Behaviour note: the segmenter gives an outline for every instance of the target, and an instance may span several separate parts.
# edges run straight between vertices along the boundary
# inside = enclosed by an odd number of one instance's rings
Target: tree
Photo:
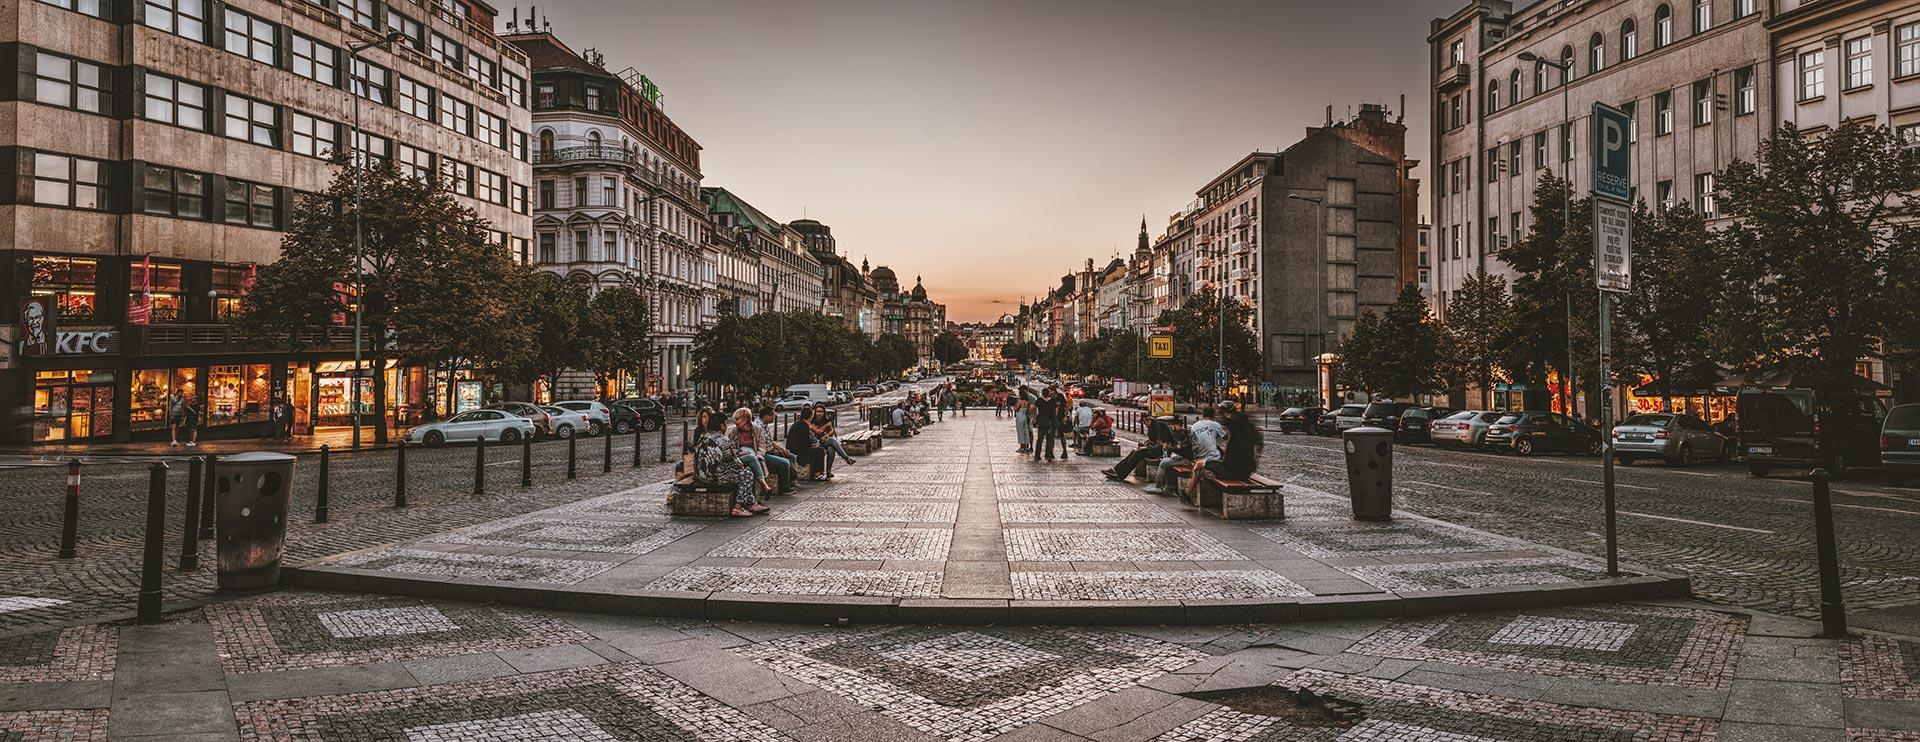
[[[1753,360],[1747,365],[1780,367],[1792,372],[1795,383],[1837,395],[1855,391],[1855,363],[1877,352],[1881,337],[1913,349],[1913,324],[1899,325],[1910,310],[1890,304],[1913,293],[1916,242],[1912,228],[1890,222],[1907,214],[1913,193],[1920,190],[1920,154],[1887,127],[1848,123],[1824,136],[1804,136],[1791,124],[1783,125],[1762,145],[1757,162],[1735,161],[1719,175],[1726,215],[1735,218],[1721,254],[1731,283],[1756,309],[1731,335],[1733,349]]]
[[[1682,204],[1660,209],[1647,209],[1643,203],[1635,208],[1632,231],[1634,273],[1630,292],[1615,303],[1616,317],[1613,338],[1618,353],[1612,364],[1620,379],[1631,384],[1642,374],[1658,378],[1666,399],[1683,377],[1697,377],[1715,370],[1709,339],[1715,324],[1715,310],[1725,286],[1719,259],[1718,240],[1698,214]],[[1729,321],[1745,321],[1730,316]]]
[[[970,353],[965,344],[961,339],[950,333],[942,332],[935,337],[932,349],[934,357],[944,366],[968,358]]]
[[[648,333],[652,319],[648,303],[637,289],[626,283],[604,288],[592,298],[585,323],[586,342],[583,352],[585,367],[592,369],[601,385],[623,373],[642,374],[653,356],[652,342]]]
[[[524,357],[527,362],[499,370],[507,377],[524,383],[568,369],[582,368],[584,360],[583,343],[591,298],[589,285],[582,278],[567,279],[548,272],[529,270],[520,282],[521,305],[518,311],[532,329],[533,351]]]
[[[1431,315],[1425,299],[1417,285],[1410,283],[1404,286],[1394,303],[1381,316],[1368,309],[1358,318],[1354,330],[1339,347],[1341,377],[1349,380],[1350,385],[1398,399],[1404,399],[1440,389],[1439,361],[1442,331]]]
[[[1161,312],[1154,324],[1171,327],[1174,346],[1174,358],[1147,360],[1149,376],[1182,389],[1198,389],[1212,384],[1215,370],[1219,363],[1221,299],[1215,289],[1208,287],[1188,297],[1180,307]],[[1252,309],[1243,302],[1228,302],[1225,332],[1225,365],[1230,373],[1245,378],[1252,378],[1260,374],[1261,360],[1258,341],[1251,329]]]
[[[429,364],[469,363],[474,368],[523,368],[532,365],[533,331],[518,312],[523,306],[525,272],[490,237],[490,224],[456,201],[443,182],[401,174],[390,162],[360,170],[364,195],[360,306],[373,368],[384,368],[388,359]],[[263,267],[237,321],[243,334],[258,341],[299,350],[309,347],[317,332],[350,312],[355,261],[355,208],[352,165],[338,161],[331,184],[292,209],[278,261]],[[385,420],[385,374],[374,374],[374,417]],[[377,425],[376,441],[385,442],[385,425]]]
[[[1015,360],[1024,364],[1033,362],[1039,359],[1042,353],[1037,344],[1032,341],[1021,341],[1009,343],[1003,346],[1001,350],[1002,357]]]
[[[881,376],[896,376],[902,371],[916,365],[918,360],[917,351],[911,342],[899,334],[889,333],[879,336],[874,343],[874,358],[881,362],[874,370]]]
[[[1497,381],[1496,364],[1511,322],[1511,301],[1504,278],[1487,274],[1484,268],[1463,280],[1452,301],[1446,308],[1441,372],[1445,386],[1458,389],[1471,383],[1481,391],[1481,408],[1491,407],[1492,388]]]
[[[722,311],[715,323],[696,334],[691,354],[694,379],[741,389],[756,389],[768,383],[764,358],[770,344],[761,332],[764,322],[754,322],[731,311]]]
[[[1041,358],[1042,365],[1057,374],[1071,374],[1078,373],[1081,361],[1081,357],[1078,342],[1069,336],[1064,338],[1059,342],[1046,349]]]
[[[1531,210],[1533,226],[1526,237],[1500,256],[1516,273],[1512,286],[1509,330],[1501,343],[1500,363],[1516,381],[1544,382],[1552,369],[1559,372],[1563,393],[1571,400],[1577,369],[1594,367],[1598,296],[1592,273],[1593,254],[1590,197],[1566,202],[1570,183],[1549,173],[1542,173]],[[1590,401],[1598,405],[1597,394]]]

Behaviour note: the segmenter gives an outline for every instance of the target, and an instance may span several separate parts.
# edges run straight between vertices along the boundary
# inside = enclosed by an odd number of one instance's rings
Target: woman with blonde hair
[[[727,438],[740,448],[739,462],[750,471],[761,493],[770,493],[774,491],[767,477],[767,466],[760,456],[756,430],[751,410],[744,406],[739,408],[730,416],[726,429]]]

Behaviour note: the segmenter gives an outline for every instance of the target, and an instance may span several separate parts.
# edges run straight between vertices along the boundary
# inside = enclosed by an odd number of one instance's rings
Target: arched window
[[[1570,82],[1575,76],[1575,69],[1574,65],[1576,57],[1573,48],[1569,45],[1564,47],[1560,59],[1560,84],[1564,85]]]
[[[1533,64],[1533,74],[1532,89],[1535,95],[1541,94],[1550,89],[1549,78],[1547,74],[1548,66],[1542,61]]]
[[[1606,45],[1604,37],[1601,33],[1596,32],[1590,37],[1589,48],[1589,58],[1588,62],[1590,74],[1603,70],[1606,65]]]
[[[555,146],[555,138],[552,129],[543,129],[539,134],[539,151],[546,156],[552,156]]]
[[[1695,0],[1693,18],[1693,34],[1706,33],[1712,26],[1712,11],[1711,0]]]
[[[1654,16],[1655,26],[1653,44],[1655,49],[1662,48],[1673,41],[1673,21],[1671,9],[1668,5],[1663,4],[1657,7]]]
[[[602,139],[600,133],[596,130],[589,130],[587,138],[589,145],[596,148],[601,144]]]
[[[1485,108],[1487,113],[1493,113],[1500,110],[1500,84],[1496,81],[1491,81],[1487,84],[1486,91],[1486,97]]]
[[[1511,72],[1509,80],[1509,95],[1510,103],[1517,103],[1523,98],[1522,91],[1522,76],[1520,71],[1517,69]]]
[[[1630,60],[1636,57],[1638,53],[1637,34],[1637,27],[1634,19],[1628,18],[1622,23],[1620,41],[1620,53],[1619,58],[1622,62]]]

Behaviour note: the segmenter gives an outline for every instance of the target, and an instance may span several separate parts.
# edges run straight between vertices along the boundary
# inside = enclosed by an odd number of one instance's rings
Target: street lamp
[[[1325,330],[1327,282],[1327,262],[1325,253],[1325,201],[1323,197],[1315,197],[1296,194],[1288,194],[1288,199],[1312,203],[1315,207],[1316,241],[1321,243],[1317,248],[1322,254],[1318,274],[1320,278],[1320,295],[1316,312],[1317,332],[1318,339],[1315,359],[1316,387],[1321,384],[1320,366],[1324,364],[1327,351],[1325,347]],[[1332,388],[1315,390],[1321,393],[1323,403],[1330,403]]]
[[[363,265],[364,243],[363,232],[364,190],[363,173],[366,163],[360,155],[361,121],[361,92],[349,89],[353,107],[353,130],[349,145],[355,153],[355,161],[352,170],[354,198],[354,272],[353,276],[354,366],[354,377],[351,384],[351,447],[357,450],[361,445],[361,425],[363,362]],[[394,30],[378,40],[348,46],[349,60],[350,89],[356,83],[365,88],[367,82],[356,71],[361,52],[407,39],[403,33]]]
[[[1570,228],[1570,206],[1572,187],[1569,170],[1572,138],[1570,108],[1570,81],[1573,65],[1571,61],[1555,62],[1529,51],[1523,51],[1517,57],[1522,61],[1554,69],[1560,72],[1563,108],[1563,121],[1561,129],[1561,174],[1564,188],[1562,234],[1565,235]],[[1566,297],[1567,335],[1567,363],[1562,383],[1565,396],[1563,410],[1570,414],[1573,410],[1574,394],[1572,383],[1573,349],[1571,301],[1572,296],[1569,292]]]

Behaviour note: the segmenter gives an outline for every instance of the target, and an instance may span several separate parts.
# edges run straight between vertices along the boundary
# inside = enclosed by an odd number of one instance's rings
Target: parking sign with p
[[[1631,202],[1631,188],[1630,173],[1631,161],[1629,148],[1632,118],[1623,111],[1597,102],[1593,106],[1593,127],[1591,139],[1593,143],[1591,188],[1594,195],[1611,199],[1624,204]]]

